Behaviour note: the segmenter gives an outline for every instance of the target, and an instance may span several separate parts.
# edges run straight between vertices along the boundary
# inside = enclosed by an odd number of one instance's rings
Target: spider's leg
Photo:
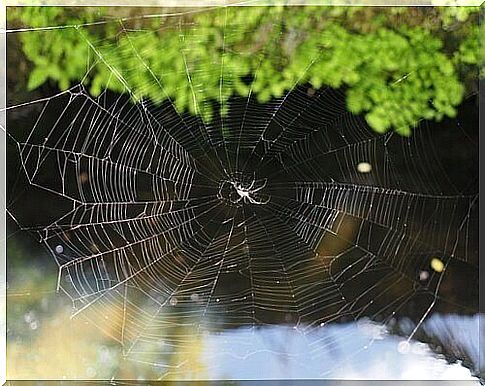
[[[222,198],[222,193],[223,185],[221,184],[219,188],[218,194],[219,195],[217,196]]]
[[[265,187],[267,183],[267,179],[265,179],[262,185],[254,189],[253,188],[253,192],[257,192],[264,188]]]
[[[250,197],[249,195],[248,197],[251,203],[259,205],[263,205],[268,203],[270,200],[269,196],[266,200],[262,201],[259,201]]]

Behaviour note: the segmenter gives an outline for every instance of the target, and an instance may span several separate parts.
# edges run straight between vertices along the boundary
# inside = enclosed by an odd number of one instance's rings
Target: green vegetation
[[[26,56],[33,65],[28,80],[28,89],[34,89],[50,79],[62,89],[81,81],[94,96],[106,89],[118,92],[129,90],[134,99],[148,98],[157,103],[170,98],[178,110],[200,115],[209,121],[218,107],[226,113],[228,98],[234,94],[248,96],[250,92],[262,103],[281,96],[297,83],[309,84],[315,89],[325,85],[346,90],[348,109],[355,113],[364,114],[370,126],[379,133],[392,129],[407,136],[420,119],[441,120],[444,116],[453,117],[468,88],[476,82],[479,67],[478,18],[479,8],[385,8],[333,7],[259,7],[225,8],[186,13],[179,17],[157,17],[141,18],[136,14],[124,19],[114,9],[29,7],[9,10],[9,24],[14,27],[73,26],[66,28],[18,33]],[[86,25],[109,17],[117,18],[106,23]]]

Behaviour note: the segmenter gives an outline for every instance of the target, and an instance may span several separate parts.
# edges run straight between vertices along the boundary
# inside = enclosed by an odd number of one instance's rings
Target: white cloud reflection
[[[449,364],[444,357],[433,352],[426,344],[410,340],[407,349],[403,349],[404,338],[388,334],[383,326],[367,321],[358,323],[328,325],[304,334],[303,330],[285,326],[270,326],[257,329],[242,329],[225,331],[219,334],[207,336],[204,346],[206,351],[203,357],[208,359],[206,364],[211,379],[346,379],[423,380],[412,385],[426,385],[430,383],[425,380],[450,380],[450,385],[457,385],[453,380],[467,380],[476,381],[469,384],[479,384],[478,380],[471,374],[470,370],[459,363]],[[450,335],[449,329],[460,329],[460,342],[475,342],[477,337],[477,318],[455,317],[446,324],[441,317],[441,324],[436,322],[438,316],[430,319],[425,327],[433,329],[436,335]],[[459,321],[459,326],[450,324]],[[468,338],[463,337],[468,334]]]

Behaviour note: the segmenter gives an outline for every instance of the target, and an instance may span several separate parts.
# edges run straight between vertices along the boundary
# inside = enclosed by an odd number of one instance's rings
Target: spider
[[[256,183],[256,180],[253,180],[249,186],[245,186],[243,183],[233,181],[229,182],[239,196],[236,200],[230,199],[231,203],[236,204],[240,203],[242,201],[245,203],[249,203],[258,205],[262,205],[268,203],[270,199],[269,198],[265,199],[258,200],[258,199],[252,197],[251,195],[258,192],[263,189],[266,185],[267,181],[265,180],[261,186],[255,187]],[[222,185],[218,193],[222,196],[221,192],[223,188]]]

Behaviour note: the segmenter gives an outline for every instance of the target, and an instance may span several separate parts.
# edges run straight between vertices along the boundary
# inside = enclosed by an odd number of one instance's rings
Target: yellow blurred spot
[[[440,259],[435,257],[436,258],[432,258],[430,265],[433,270],[437,272],[442,272],[444,268],[444,264]]]
[[[367,173],[371,172],[372,168],[372,166],[370,163],[366,162],[360,162],[357,166],[357,168],[358,172],[363,173]]]

